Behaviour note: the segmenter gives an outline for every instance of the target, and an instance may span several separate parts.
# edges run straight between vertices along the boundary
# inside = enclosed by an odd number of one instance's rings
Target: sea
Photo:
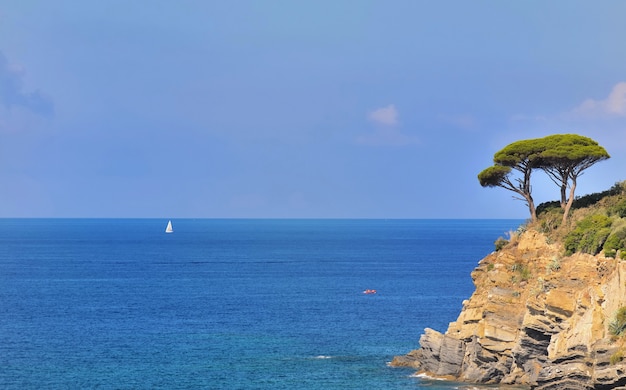
[[[525,221],[505,219],[480,220],[258,219],[172,219],[174,233],[164,233],[168,219],[0,219],[0,389],[448,389],[479,388],[416,376],[413,369],[389,367],[392,358],[418,348],[419,337],[427,326],[444,333],[474,290],[470,274],[480,260],[494,250],[494,241],[519,227]],[[364,290],[376,290],[376,294],[365,294]]]

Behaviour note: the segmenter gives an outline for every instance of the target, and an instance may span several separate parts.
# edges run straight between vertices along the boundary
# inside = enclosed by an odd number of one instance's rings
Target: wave
[[[429,375],[425,373],[416,373],[409,376],[413,377],[430,380],[444,381],[445,379],[432,376]]]

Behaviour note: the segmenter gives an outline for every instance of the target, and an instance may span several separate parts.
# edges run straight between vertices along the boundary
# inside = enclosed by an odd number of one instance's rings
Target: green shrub
[[[620,307],[617,311],[613,318],[610,322],[608,328],[609,332],[614,336],[621,336],[626,330],[626,307]]]
[[[546,202],[539,204],[536,208],[536,212],[537,216],[541,216],[543,214],[547,212],[551,212],[555,211],[560,212],[561,210],[560,202],[558,201],[548,201],[550,202]]]
[[[589,237],[583,244],[581,248],[581,252],[586,253],[592,254],[594,255],[600,252],[602,248],[604,243],[610,234],[611,232],[610,227],[606,227],[608,228],[603,228],[598,230],[596,234],[591,237],[591,234]]]
[[[626,199],[623,199],[623,200],[619,202],[613,206],[609,208],[609,214],[614,215],[615,215],[621,218],[625,218],[626,216]]]
[[[598,253],[603,246],[607,238],[611,232],[610,227],[612,223],[611,219],[607,216],[602,214],[594,214],[586,217],[577,223],[575,228],[571,232],[566,235],[564,243],[567,255],[570,255],[576,252],[588,253],[594,255]]]
[[[626,226],[623,226],[608,236],[603,246],[605,256],[610,257],[615,257],[618,250],[622,250],[626,249]]]
[[[496,252],[499,251],[509,243],[509,241],[502,237],[499,237],[495,242],[495,250]]]
[[[597,203],[601,200],[607,197],[622,194],[624,191],[624,182],[614,184],[610,189],[599,193],[595,193],[575,198],[572,207],[575,209],[583,208],[591,206]]]

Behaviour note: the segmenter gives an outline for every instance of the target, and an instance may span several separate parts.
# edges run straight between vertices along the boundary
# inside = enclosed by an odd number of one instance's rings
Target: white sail
[[[167,233],[173,233],[173,230],[171,220],[169,220],[165,231]]]

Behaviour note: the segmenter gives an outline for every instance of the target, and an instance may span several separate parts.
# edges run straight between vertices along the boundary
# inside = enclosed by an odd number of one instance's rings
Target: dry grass
[[[622,350],[621,349],[612,354],[610,358],[610,363],[611,365],[615,365],[619,363],[623,360],[624,356],[624,354]]]

